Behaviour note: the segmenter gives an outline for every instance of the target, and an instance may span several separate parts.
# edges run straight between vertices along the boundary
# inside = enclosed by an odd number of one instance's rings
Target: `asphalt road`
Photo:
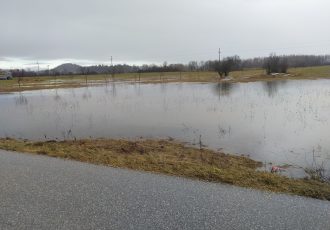
[[[52,158],[0,151],[0,229],[314,229],[330,229],[330,202],[293,196],[268,193],[221,184],[217,184],[120,169],[99,166]]]

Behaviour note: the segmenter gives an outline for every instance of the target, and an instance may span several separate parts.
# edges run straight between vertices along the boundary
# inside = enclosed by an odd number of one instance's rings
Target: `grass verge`
[[[140,140],[136,141],[104,139],[87,140],[67,141],[55,141],[37,142],[8,139],[0,139],[0,149],[37,154],[74,160],[96,164],[153,172],[204,180],[214,182],[221,182],[239,186],[298,195],[321,199],[330,200],[330,184],[310,179],[291,179],[283,176],[255,170],[263,164],[243,156],[230,155],[207,149],[199,149],[185,146],[184,144],[175,141],[161,140]]]

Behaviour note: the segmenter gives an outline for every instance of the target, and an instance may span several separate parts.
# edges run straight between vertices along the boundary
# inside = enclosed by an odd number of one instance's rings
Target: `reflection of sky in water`
[[[234,84],[227,83],[219,84],[180,83],[160,84],[109,84],[105,86],[71,89],[46,90],[0,95],[0,136],[33,139],[54,139],[92,137],[172,137],[195,144],[201,134],[203,143],[213,148],[221,148],[231,152],[249,154],[252,158],[268,162],[296,164],[304,166],[306,162],[310,162],[313,150],[320,161],[329,159],[330,142],[328,137],[330,126],[328,116],[330,112],[330,80],[318,80],[316,81],[280,81]]]

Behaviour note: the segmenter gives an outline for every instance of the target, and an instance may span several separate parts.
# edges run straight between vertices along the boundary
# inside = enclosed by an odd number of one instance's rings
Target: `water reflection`
[[[281,163],[287,163],[292,165],[307,166],[313,162],[313,151],[318,145],[316,158],[320,162],[329,161],[330,143],[328,138],[330,106],[330,81],[279,81],[235,84],[227,82],[215,84],[186,83],[148,84],[137,83],[133,84],[126,84],[110,82],[102,86],[90,86],[85,88],[46,90],[0,95],[0,137],[17,137],[31,139],[62,139],[110,137],[110,138],[127,137],[165,138],[172,137],[193,144],[203,143],[212,148],[249,155],[253,158],[264,162]]]
[[[285,85],[287,81],[283,80],[279,81],[280,80],[273,80],[275,81],[271,81],[263,82],[263,86],[269,97],[273,97],[277,95],[279,89]]]
[[[19,93],[19,96],[15,98],[16,105],[26,105],[28,104],[28,100],[27,97],[26,97],[21,93]]]
[[[167,89],[167,83],[160,83],[160,88],[162,93],[166,93]]]
[[[222,138],[230,137],[231,133],[231,126],[225,127],[220,126],[222,125],[218,125],[218,132],[219,138],[223,139]]]
[[[58,89],[55,89],[55,93],[54,100],[57,101],[61,100],[61,98],[59,94],[58,93]]]
[[[218,83],[214,85],[213,89],[216,95],[220,97],[219,98],[222,96],[230,96],[230,95],[233,91],[236,85],[236,84],[228,82],[220,82],[222,83]]]
[[[85,87],[84,93],[82,94],[82,98],[85,100],[87,100],[91,98],[92,98],[92,96],[91,92],[88,87]]]
[[[142,96],[141,83],[139,82],[134,84],[134,88],[136,93],[136,96]]]
[[[112,96],[114,97],[118,96],[117,95],[116,82],[115,84],[114,80],[111,85],[112,87]]]

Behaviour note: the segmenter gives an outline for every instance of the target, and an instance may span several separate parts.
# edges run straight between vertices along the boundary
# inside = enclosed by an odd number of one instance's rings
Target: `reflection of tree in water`
[[[109,95],[111,94],[111,96],[116,97],[117,93],[116,83],[113,80],[111,83],[109,82],[106,83],[104,89],[105,93]]]
[[[223,83],[219,83],[215,85],[213,89],[215,93],[215,94],[219,96],[219,98],[222,96],[229,96],[235,87],[235,84],[234,83],[226,82],[221,82]]]
[[[27,99],[23,94],[19,93],[19,96],[15,99],[16,103],[16,105],[27,105],[28,104],[28,100]]]
[[[117,91],[115,82],[112,82],[112,96],[115,97],[117,96]]]
[[[57,89],[56,88],[55,93],[54,100],[57,101],[61,100],[61,98],[59,94],[58,93]]]
[[[167,88],[167,84],[165,83],[161,83],[160,85],[161,91],[162,93],[166,93]]]
[[[281,81],[273,80],[275,81],[271,81],[263,82],[263,87],[266,92],[267,92],[269,97],[273,97],[276,96],[280,87],[286,84],[286,81]]]
[[[82,96],[83,99],[86,100],[87,100],[92,97],[92,95],[89,89],[88,88],[87,86],[85,89],[85,91]]]
[[[136,94],[136,96],[142,96],[142,94],[141,85],[139,81],[138,83],[136,83],[135,82],[134,87]]]
[[[71,91],[72,97],[75,98],[76,96],[76,94],[74,88],[72,88]]]
[[[109,83],[107,80],[104,87],[105,94],[109,94],[111,92],[109,88],[108,87]]]

